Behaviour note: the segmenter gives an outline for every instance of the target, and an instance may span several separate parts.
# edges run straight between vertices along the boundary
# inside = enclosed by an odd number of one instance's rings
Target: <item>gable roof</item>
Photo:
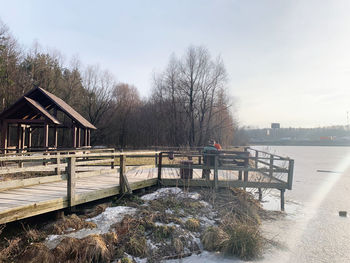
[[[24,95],[11,106],[0,114],[0,119],[3,119],[14,113],[18,112],[18,107],[23,103],[30,106],[31,109],[33,109],[51,122],[55,124],[62,124],[58,119],[49,113],[47,109],[54,105],[64,113],[75,122],[84,128],[95,129],[97,128],[88,121],[64,101],[58,97],[51,93],[39,87],[35,87]]]
[[[40,105],[40,104],[33,100],[25,96],[23,96],[24,101],[25,100],[33,107],[45,117],[51,121],[55,124],[56,124],[58,125],[62,123],[59,121],[52,115]]]
[[[70,106],[65,102],[61,99],[53,94],[39,87],[35,88],[40,91],[44,94],[50,99],[64,112],[72,119],[77,122],[81,125],[86,128],[94,129],[98,129],[88,121]]]

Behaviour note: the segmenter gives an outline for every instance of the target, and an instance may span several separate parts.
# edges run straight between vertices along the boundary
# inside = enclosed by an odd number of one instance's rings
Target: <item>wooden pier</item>
[[[197,151],[176,152],[168,151],[118,152],[113,149],[57,151],[50,152],[6,154],[0,156],[0,177],[4,176],[8,177],[31,173],[30,178],[22,178],[7,180],[3,177],[0,182],[0,224],[14,221],[45,213],[72,207],[89,202],[153,186],[208,187],[218,190],[225,187],[255,188],[259,190],[259,199],[263,188],[271,188],[281,190],[281,210],[284,210],[284,191],[292,188],[294,160],[288,158],[249,148],[243,150],[223,151],[218,154],[207,155],[214,160],[214,165],[203,164],[203,155]],[[139,162],[127,162],[132,160],[154,160],[152,165],[138,165]],[[203,176],[202,170],[211,170],[210,176]],[[180,170],[192,176],[186,178],[180,174]]]

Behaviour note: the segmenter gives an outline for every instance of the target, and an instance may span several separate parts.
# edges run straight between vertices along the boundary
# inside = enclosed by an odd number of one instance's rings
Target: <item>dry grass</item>
[[[173,238],[172,242],[172,246],[174,247],[176,254],[182,254],[184,250],[184,246],[180,238]]]
[[[194,218],[192,218],[188,219],[185,223],[185,227],[189,230],[191,231],[198,232],[200,228],[200,222],[199,220]]]
[[[91,229],[96,227],[96,224],[91,222],[87,222],[83,219],[74,214],[71,215],[66,217],[64,217],[57,222],[52,226],[52,230],[51,230],[53,234],[61,234],[65,233],[68,229],[74,229],[74,231],[79,230],[85,228],[89,228]]]
[[[203,245],[204,249],[208,250],[209,251],[220,251],[220,246],[223,239],[226,238],[226,234],[221,228],[214,226],[210,226],[212,227],[208,227],[203,233],[201,237],[201,241]]]
[[[55,249],[49,250],[43,243],[35,243],[29,246],[20,258],[19,262],[48,262],[46,263],[55,262],[98,262],[105,263],[110,262],[113,258],[115,250],[115,246],[118,241],[117,235],[113,233],[109,233],[102,235],[91,235],[82,239],[68,238],[63,239]]]
[[[225,254],[238,256],[240,258],[246,260],[257,258],[261,253],[263,246],[263,239],[260,232],[258,227],[236,221],[232,221],[222,227],[226,234],[225,238],[222,240],[220,248]]]
[[[20,237],[16,237],[16,238],[9,240],[5,239],[6,243],[2,248],[0,251],[0,262],[6,262],[10,259],[14,257],[20,253],[21,249],[21,243],[22,241]]]
[[[259,257],[264,246],[263,238],[259,230],[260,220],[260,216],[259,215],[262,210],[259,202],[255,200],[251,194],[240,189],[230,188],[230,189],[222,191],[214,195],[206,194],[209,197],[211,202],[220,215],[221,221],[220,225],[217,227],[210,227],[205,230],[201,237],[201,240],[206,250],[213,251],[219,251],[229,255],[233,255],[245,260]]]
[[[262,250],[263,246],[263,239],[260,233],[258,226],[254,226],[240,222],[234,220],[234,219],[230,222],[226,222],[218,227],[210,227],[205,230],[201,237],[201,241],[205,249],[209,251],[219,251],[229,255],[233,255],[245,260],[256,258],[261,255]]]
[[[43,262],[48,263],[55,262],[59,262],[52,253],[43,243],[34,243],[29,246],[25,251],[23,255],[19,260],[18,258],[18,262],[28,263],[32,263]]]

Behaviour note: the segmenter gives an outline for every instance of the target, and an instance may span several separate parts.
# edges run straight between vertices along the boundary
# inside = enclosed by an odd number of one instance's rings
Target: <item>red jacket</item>
[[[222,148],[220,144],[219,143],[215,143],[214,147],[218,150],[221,150]]]

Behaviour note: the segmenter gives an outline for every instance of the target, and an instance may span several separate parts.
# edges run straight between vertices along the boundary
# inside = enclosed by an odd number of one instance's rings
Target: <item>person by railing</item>
[[[202,171],[202,178],[206,178],[209,179],[210,173],[210,167],[213,167],[215,164],[215,154],[218,154],[218,150],[215,146],[215,141],[211,139],[211,140],[208,141],[208,145],[204,147],[203,152],[203,163],[205,167]]]

